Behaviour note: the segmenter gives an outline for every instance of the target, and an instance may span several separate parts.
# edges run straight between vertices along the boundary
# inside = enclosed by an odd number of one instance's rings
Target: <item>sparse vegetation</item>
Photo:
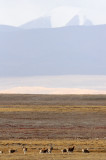
[[[3,160],[12,159],[13,160],[19,159],[23,159],[27,160],[31,158],[33,160],[43,159],[46,160],[48,159],[52,160],[53,158],[57,160],[64,159],[69,160],[70,158],[70,157],[74,160],[83,160],[84,158],[86,159],[101,160],[105,160],[106,152],[106,141],[101,139],[93,139],[85,140],[87,139],[80,140],[82,139],[70,140],[52,140],[54,139],[46,140],[48,139],[42,140],[35,139],[33,140],[4,140],[0,141],[0,148],[2,148],[4,153],[2,154],[0,158],[3,158]],[[39,154],[39,150],[43,147],[49,147],[52,143],[53,148],[54,148],[51,154]],[[70,154],[66,153],[62,154],[61,151],[64,147],[68,147],[73,145],[74,143],[75,147],[75,151],[74,152]],[[91,153],[87,154],[82,153],[81,149],[86,147],[88,147],[90,152]],[[17,149],[17,152],[13,154],[9,155],[8,151],[10,148]],[[28,148],[26,155],[23,154],[22,147],[23,143],[24,145],[24,146]]]
[[[28,159],[35,160],[61,160],[65,159],[66,160],[70,160],[70,158],[74,160],[87,160],[91,159],[96,160],[105,160],[106,154],[106,123],[105,118],[106,116],[105,95],[92,96],[64,95],[60,96],[40,95],[0,95],[0,150],[4,152],[0,156],[0,160],[30,160]],[[44,147],[48,147],[51,145],[53,146],[53,150],[51,154],[39,154],[39,150]],[[72,147],[74,144],[75,148],[74,152],[70,154],[66,153],[62,154],[60,150],[66,147],[71,147]],[[82,148],[88,148],[90,152],[89,154],[82,153]],[[22,146],[29,148],[25,156],[22,149]],[[17,149],[17,152],[9,154],[9,149]]]

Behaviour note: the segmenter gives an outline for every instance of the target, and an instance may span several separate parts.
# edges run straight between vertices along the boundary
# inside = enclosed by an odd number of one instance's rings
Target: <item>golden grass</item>
[[[28,153],[25,155],[21,154],[23,153],[19,154],[15,153],[14,155],[8,155],[10,154],[0,156],[0,159],[3,160],[105,160],[106,158],[106,154],[104,153],[95,153],[85,154],[81,153],[65,154],[46,154],[32,153]]]
[[[1,160],[65,160],[71,160],[69,159],[76,160],[105,160],[106,154],[106,140],[100,139],[91,139],[85,140],[87,139],[80,140],[82,139],[68,140],[64,140],[66,139],[60,140],[38,140],[39,139],[32,140],[28,139],[30,140],[1,140],[0,143],[0,150],[2,149],[4,152],[0,157]],[[52,144],[54,149],[52,153],[50,154],[39,154],[39,152],[40,148],[45,147],[45,148],[50,146]],[[71,154],[66,153],[64,154],[61,153],[61,149],[65,148],[66,147],[73,146],[71,145],[75,145],[75,151]],[[28,152],[24,156],[22,149],[22,144],[23,144],[28,148]],[[80,151],[82,150],[80,149],[88,147],[90,152],[89,154],[85,154]],[[17,152],[12,154],[9,154],[8,151],[10,148],[13,149],[17,149]]]
[[[106,112],[106,106],[57,106],[39,105],[41,106],[37,105],[1,105],[0,108],[0,112],[74,112],[72,111],[78,112],[76,111],[80,112],[78,111],[87,112],[97,112],[102,111]]]
[[[24,140],[20,140],[16,139],[18,140],[0,140],[0,145],[4,146],[9,145],[7,146],[12,146],[12,145],[16,146],[24,144],[30,147],[31,146],[37,146],[38,148],[42,148],[42,146],[48,146],[52,144],[56,150],[57,147],[57,149],[69,146],[75,145],[76,147],[76,151],[80,151],[78,150],[83,147],[88,147],[93,149],[93,151],[98,151],[98,149],[106,149],[106,139],[70,139],[72,140],[68,139],[59,139],[61,140],[57,139],[56,140],[54,139],[44,139],[46,140],[40,139],[35,139],[31,140],[31,139]]]

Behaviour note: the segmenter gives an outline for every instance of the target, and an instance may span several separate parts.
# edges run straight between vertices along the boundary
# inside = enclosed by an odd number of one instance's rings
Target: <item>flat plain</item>
[[[3,150],[3,154],[0,155],[0,159],[5,160],[9,159],[12,160],[30,160],[28,159],[35,160],[61,160],[65,159],[67,160],[71,159],[80,160],[94,160],[106,160],[106,95],[35,95],[1,94],[0,97],[0,150]],[[47,148],[53,145],[53,150],[51,154],[39,154],[39,150],[44,147]],[[71,154],[66,153],[62,155],[61,150],[64,148],[70,147],[74,145],[76,150]],[[88,148],[90,152],[89,154],[85,154],[81,152],[82,148]],[[23,145],[29,149],[25,156],[22,151],[22,147]],[[8,151],[10,148],[17,149],[17,153],[9,154]]]

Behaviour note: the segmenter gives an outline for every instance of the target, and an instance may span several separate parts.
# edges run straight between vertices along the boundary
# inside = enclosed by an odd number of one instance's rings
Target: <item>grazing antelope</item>
[[[28,149],[25,147],[23,147],[23,151],[25,155]]]
[[[48,153],[51,153],[53,149],[52,145],[48,150]]]
[[[44,149],[46,148],[41,149],[39,153],[51,153],[53,149],[53,147],[49,147],[51,148],[48,148]]]
[[[39,153],[48,153],[48,149],[42,148],[44,149],[41,149]]]
[[[10,149],[9,152],[9,153],[13,153],[18,151],[14,149]]]
[[[66,153],[67,151],[67,149],[63,149],[62,151],[61,149],[62,153]]]
[[[67,150],[68,154],[69,152],[73,152],[75,147],[73,146],[72,148],[68,148]]]
[[[0,150],[0,154],[3,154],[3,152],[4,151]]]
[[[86,148],[81,150],[83,151],[81,152],[85,153],[89,153],[89,150]]]

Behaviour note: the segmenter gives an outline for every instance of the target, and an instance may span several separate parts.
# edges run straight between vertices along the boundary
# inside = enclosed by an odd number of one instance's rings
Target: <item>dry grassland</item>
[[[105,160],[106,154],[106,141],[104,140],[97,139],[93,140],[92,139],[86,140],[87,139],[79,140],[81,139],[73,140],[48,140],[44,139],[46,140],[5,140],[1,141],[0,145],[0,149],[2,149],[4,153],[0,156],[0,159],[7,160],[7,159],[12,160],[23,160],[21,159],[30,160],[28,159],[35,160],[61,160],[65,159],[67,160],[71,159],[76,160],[91,160],[89,159],[96,160]],[[47,148],[48,147],[51,145],[52,143],[53,148],[54,148],[51,154],[39,154],[39,150],[43,147]],[[75,145],[75,150],[74,152],[69,154],[67,153],[62,154],[61,151],[61,149],[66,148],[73,145]],[[82,148],[87,148],[85,147],[89,148],[90,153],[89,154],[83,153],[81,152]],[[24,155],[22,150],[22,146],[24,143],[24,146],[28,148],[28,152]],[[17,149],[17,152],[13,154],[9,154],[8,151],[10,148],[13,149]]]
[[[0,95],[0,150],[3,150],[3,154],[0,155],[0,160],[72,160],[106,160],[106,95],[85,95],[87,96],[81,95],[44,95]],[[39,150],[44,147],[46,148],[50,146],[51,144],[54,148],[52,154],[39,154]],[[61,149],[73,146],[75,146],[75,151],[69,155],[68,153],[62,154]],[[28,152],[24,156],[22,149],[22,145],[28,148]],[[89,154],[83,153],[81,152],[82,148],[88,148],[90,152]],[[9,154],[8,152],[9,149],[17,149],[17,153]]]
[[[106,106],[93,106],[95,105],[91,106],[89,105],[87,106],[77,106],[79,105],[75,106],[63,106],[59,105],[59,106],[54,105],[56,106],[50,105],[51,106],[47,105],[48,106],[44,105],[35,105],[37,106],[33,105],[0,105],[0,112],[55,112],[59,113],[59,112],[63,113],[61,112],[81,112],[79,111],[84,112],[106,112]]]

